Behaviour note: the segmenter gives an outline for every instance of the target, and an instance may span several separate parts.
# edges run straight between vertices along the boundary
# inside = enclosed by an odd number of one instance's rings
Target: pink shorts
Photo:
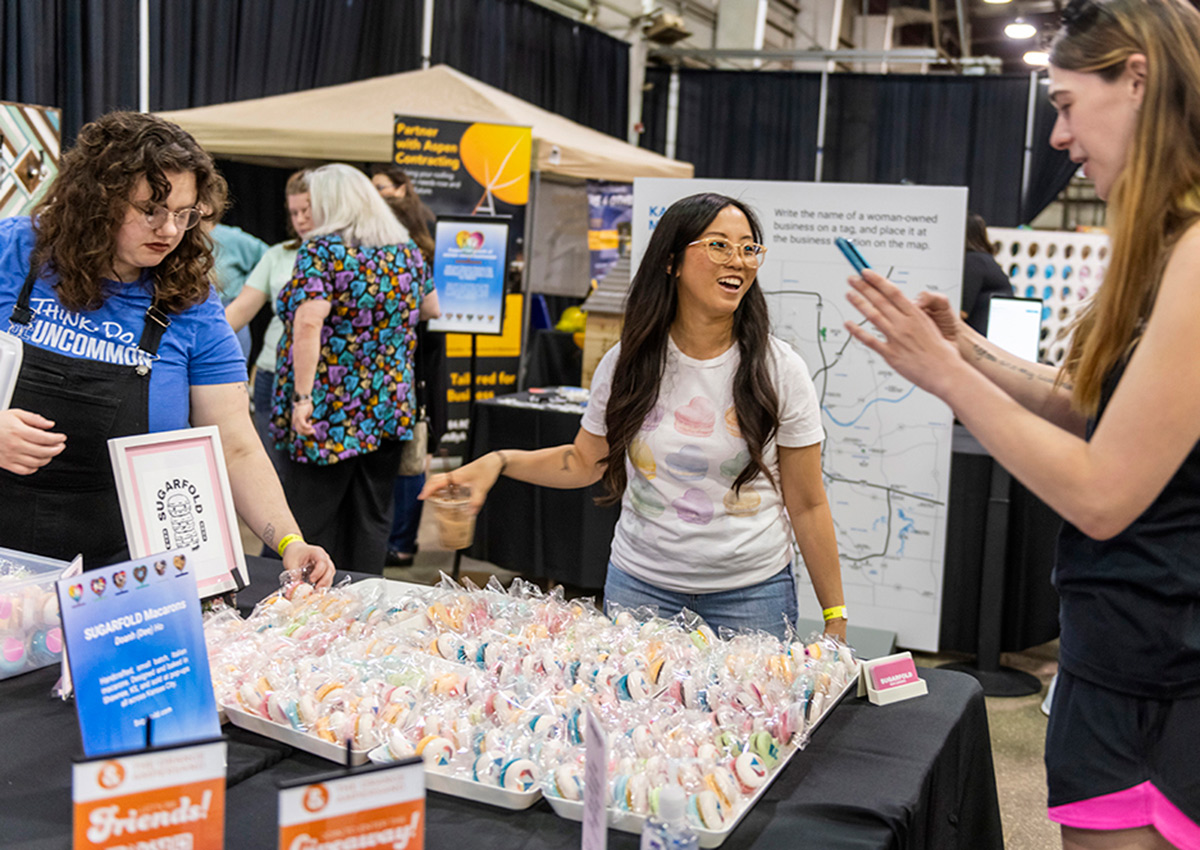
[[[1117,830],[1152,826],[1176,847],[1200,849],[1200,697],[1152,698],[1120,693],[1060,671],[1052,703],[1045,755],[1049,793],[1048,818],[1065,826],[1096,830]]]

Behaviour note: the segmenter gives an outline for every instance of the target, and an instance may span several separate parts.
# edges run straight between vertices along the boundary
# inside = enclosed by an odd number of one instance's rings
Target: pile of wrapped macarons
[[[246,620],[229,610],[210,616],[205,625],[217,702],[331,743],[347,743],[382,760],[420,755],[429,769],[515,793],[537,792],[571,801],[583,797],[585,712],[592,710],[609,735],[608,792],[612,807],[637,814],[654,812],[659,789],[674,782],[688,791],[690,816],[698,828],[719,831],[731,824],[784,760],[807,742],[810,729],[858,671],[851,649],[821,636],[785,642],[762,632],[717,635],[689,611],[667,620],[646,609],[599,612],[589,600],[567,600],[518,579],[506,590],[494,580],[484,589],[445,580],[435,588],[375,582],[367,592],[350,584],[319,592],[304,586],[266,598]]]

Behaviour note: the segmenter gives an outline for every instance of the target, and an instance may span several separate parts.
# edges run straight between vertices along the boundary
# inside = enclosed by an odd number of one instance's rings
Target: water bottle
[[[680,786],[672,784],[664,787],[659,791],[658,814],[647,816],[641,836],[640,850],[698,850],[698,837],[686,818],[686,794]]]

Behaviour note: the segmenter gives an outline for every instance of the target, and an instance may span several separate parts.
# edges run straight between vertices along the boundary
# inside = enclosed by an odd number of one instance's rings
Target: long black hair
[[[748,218],[755,242],[762,242],[762,230],[755,212],[739,200],[715,193],[701,193],[684,198],[671,205],[658,221],[627,296],[620,352],[614,371],[606,415],[607,454],[603,479],[607,492],[598,502],[611,505],[620,499],[627,482],[624,459],[630,445],[657,401],[667,355],[669,331],[678,307],[677,282],[684,249],[703,234],[722,210],[733,205]],[[770,326],[766,302],[756,279],[743,297],[734,315],[733,334],[741,356],[732,389],[738,423],[751,459],[735,480],[735,492],[762,472],[775,487],[774,477],[763,461],[763,448],[774,436],[779,426],[779,401],[768,367]]]

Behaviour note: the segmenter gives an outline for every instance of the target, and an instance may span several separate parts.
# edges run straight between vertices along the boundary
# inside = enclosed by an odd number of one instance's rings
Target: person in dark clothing
[[[991,248],[984,219],[976,213],[969,213],[967,218],[966,239],[966,252],[964,258],[961,310],[962,316],[969,326],[981,334],[986,334],[989,314],[989,302],[993,295],[1012,296],[1012,287],[1003,270],[995,260]]]

